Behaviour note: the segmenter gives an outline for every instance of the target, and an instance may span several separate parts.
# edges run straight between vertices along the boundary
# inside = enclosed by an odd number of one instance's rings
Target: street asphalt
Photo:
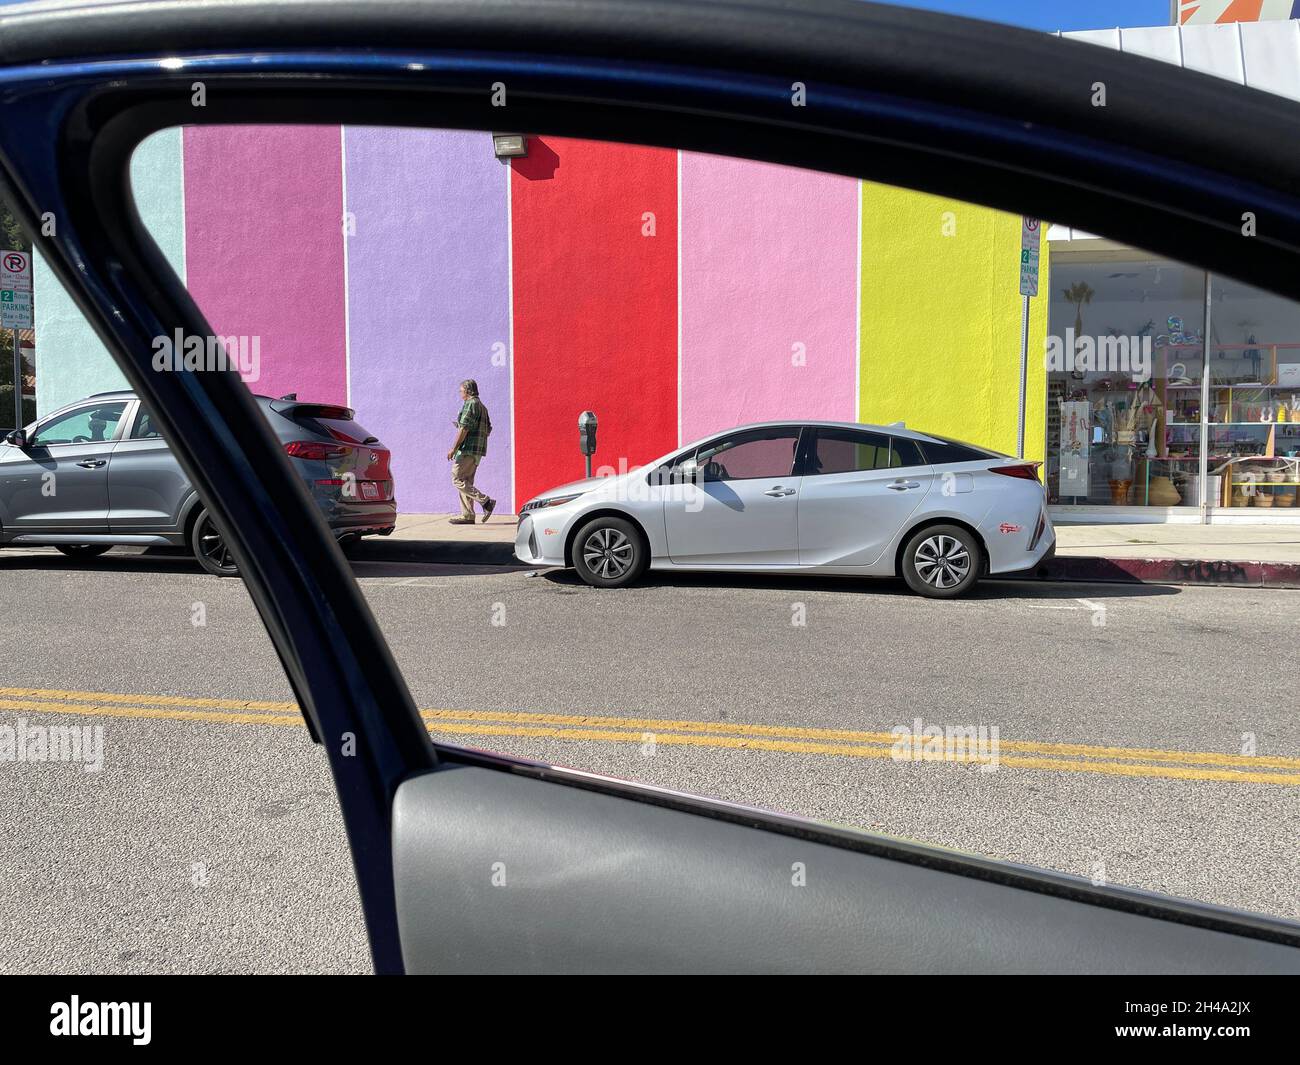
[[[922,601],[896,583],[710,576],[652,580],[624,592],[589,589],[569,574],[516,569],[357,561],[353,566],[437,741],[497,750],[1217,903],[1300,920],[1296,834],[1300,818],[1300,683],[1295,666],[1300,590],[993,582],[961,602]],[[0,761],[0,972],[353,972],[369,967],[357,896],[327,763],[302,726],[274,652],[241,582],[205,576],[190,559],[120,549],[85,564],[38,549],[0,551],[0,641],[7,654],[0,690],[0,724],[103,726],[102,770],[72,764]],[[890,756],[890,730],[923,725],[997,727],[1001,746],[995,771],[962,761],[902,761]]]

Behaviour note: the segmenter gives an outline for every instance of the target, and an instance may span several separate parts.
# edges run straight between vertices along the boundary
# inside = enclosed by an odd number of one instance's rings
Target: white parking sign
[[[1022,217],[1020,272],[1020,282],[1019,291],[1021,295],[1032,297],[1038,295],[1038,281],[1041,221],[1036,218]]]
[[[30,256],[23,252],[6,251],[0,254],[0,327],[23,329],[32,328],[32,288]]]

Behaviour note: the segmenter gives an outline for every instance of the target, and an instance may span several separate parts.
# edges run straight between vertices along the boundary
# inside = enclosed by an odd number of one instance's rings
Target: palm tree
[[[1083,331],[1082,314],[1081,309],[1084,304],[1089,304],[1095,292],[1086,282],[1075,282],[1070,288],[1063,291],[1065,299],[1076,306],[1075,336],[1081,335]]]

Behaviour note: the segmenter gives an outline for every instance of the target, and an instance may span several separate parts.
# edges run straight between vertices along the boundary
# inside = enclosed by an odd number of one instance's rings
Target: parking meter
[[[581,413],[578,420],[580,449],[585,458],[586,477],[592,477],[592,462],[591,457],[596,449],[597,418],[593,411],[588,410]]]

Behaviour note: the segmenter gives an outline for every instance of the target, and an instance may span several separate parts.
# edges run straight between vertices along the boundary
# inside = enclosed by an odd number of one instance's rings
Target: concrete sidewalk
[[[1045,578],[1058,580],[1225,585],[1300,588],[1300,526],[1250,525],[1125,524],[1121,525],[1057,525],[1057,554],[1045,567]],[[399,515],[396,531],[387,539],[370,538],[357,548],[357,558],[475,564],[512,564],[516,516],[497,512],[487,523],[450,525],[451,515],[423,514]]]

